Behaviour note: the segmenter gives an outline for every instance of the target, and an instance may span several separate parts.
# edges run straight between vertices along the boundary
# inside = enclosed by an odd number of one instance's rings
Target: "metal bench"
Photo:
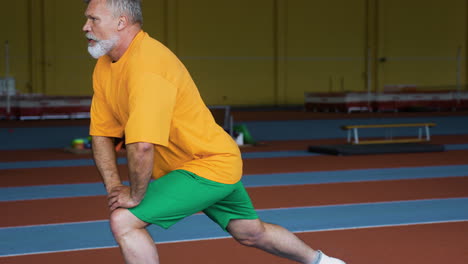
[[[357,144],[375,144],[398,143],[406,143],[417,142],[430,141],[430,128],[437,125],[434,123],[409,123],[405,124],[383,124],[361,125],[350,125],[342,126],[342,129],[348,131],[347,138],[348,143]],[[399,128],[401,127],[419,127],[419,132],[417,137],[411,138],[402,138],[394,139],[393,136],[385,139],[377,139],[359,140],[359,129],[378,128],[385,128],[389,129],[394,128]]]

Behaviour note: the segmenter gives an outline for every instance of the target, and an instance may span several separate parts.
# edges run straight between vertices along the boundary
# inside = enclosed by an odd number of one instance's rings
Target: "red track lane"
[[[322,250],[329,255],[335,256],[346,260],[348,264],[393,264],[397,263],[414,264],[468,264],[468,252],[466,248],[468,241],[468,222],[457,222],[426,225],[419,225],[328,231],[302,233],[298,236],[314,248]],[[254,249],[241,246],[232,239],[219,239],[213,240],[158,244],[161,263],[166,264],[256,264],[261,263],[292,264],[293,262],[275,257]],[[103,263],[124,264],[118,248],[89,250],[9,257],[0,258],[0,264],[29,264],[33,263],[64,264]]]
[[[426,153],[409,153],[377,155],[333,156],[326,155],[299,157],[291,157],[248,159],[244,160],[244,174],[263,174],[295,172],[344,170],[359,169],[426,166],[457,165],[468,164],[468,150],[453,151]],[[82,167],[44,168],[0,170],[2,177],[0,187],[31,186],[38,185],[65,184],[100,182],[100,177],[94,166],[84,166]],[[125,181],[127,172],[126,165],[121,165],[119,168]]]
[[[359,203],[425,199],[468,197],[468,177],[451,178],[407,180],[375,182],[339,183],[330,184],[283,186],[248,188],[249,193],[257,209],[281,208],[326,205]],[[1,210],[8,213],[0,219],[0,227],[5,227],[73,222],[103,220],[108,218],[108,213],[105,196],[95,196],[91,197],[85,197],[6,202],[0,203]]]

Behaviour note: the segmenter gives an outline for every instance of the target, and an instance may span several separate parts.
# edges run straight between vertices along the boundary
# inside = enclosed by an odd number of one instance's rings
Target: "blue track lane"
[[[370,181],[395,180],[453,177],[461,177],[468,176],[468,165],[451,165],[445,166],[410,167],[400,168],[370,169],[349,170],[331,171],[307,172],[293,173],[280,173],[264,175],[260,174],[245,175],[242,180],[246,187],[283,186],[290,185],[314,184],[355,182]],[[53,185],[18,187],[8,187],[0,188],[0,202],[24,200],[60,198],[92,196],[105,195],[106,192],[102,183],[90,183],[88,184],[75,184]]]
[[[93,159],[74,159],[72,160],[61,160],[39,161],[30,161],[8,162],[0,162],[0,170],[15,169],[45,168],[56,167],[65,167],[88,166],[93,166],[94,164]],[[317,156],[321,154],[311,153],[305,150],[302,151],[298,150],[296,151],[283,151],[261,152],[254,152],[242,153],[243,159],[270,158],[287,157]],[[446,150],[468,150],[468,144],[449,144],[444,146]],[[126,164],[127,162],[126,158],[118,158],[118,164]]]
[[[265,221],[279,224],[294,232],[348,229],[429,223],[437,223],[461,221],[468,221],[468,198],[455,198],[451,199],[443,199],[357,204],[279,209],[259,210],[259,216]],[[87,222],[8,228],[0,228],[0,256],[11,256],[29,254],[115,247],[116,245],[108,226],[108,221]],[[152,225],[148,230],[158,243],[210,239],[228,237],[227,233],[218,228],[205,215],[197,214],[185,219],[167,231]]]

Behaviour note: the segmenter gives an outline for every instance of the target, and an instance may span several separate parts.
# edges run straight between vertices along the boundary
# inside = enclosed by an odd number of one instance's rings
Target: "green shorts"
[[[225,231],[230,220],[235,219],[257,219],[258,217],[255,211],[249,196],[241,182],[234,184],[223,184],[206,179],[184,170],[175,170],[160,178],[151,182],[148,187],[144,198],[140,204],[133,208],[129,209],[136,217],[145,222],[158,225],[166,229],[186,217],[202,211],[211,219],[219,225]]]

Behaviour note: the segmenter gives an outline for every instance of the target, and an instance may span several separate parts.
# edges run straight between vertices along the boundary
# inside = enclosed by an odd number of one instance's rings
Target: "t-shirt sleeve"
[[[107,102],[105,101],[96,81],[94,81],[94,92],[92,100],[90,114],[91,118],[90,127],[90,135],[95,136],[117,137],[119,138],[123,136],[123,132],[124,128],[113,115],[109,106]]]
[[[145,142],[156,144],[164,146],[168,146],[170,129],[171,125],[173,111],[176,99],[177,90],[175,86],[161,76],[156,74],[145,72],[134,76],[129,81],[129,118],[125,128],[126,143]]]

